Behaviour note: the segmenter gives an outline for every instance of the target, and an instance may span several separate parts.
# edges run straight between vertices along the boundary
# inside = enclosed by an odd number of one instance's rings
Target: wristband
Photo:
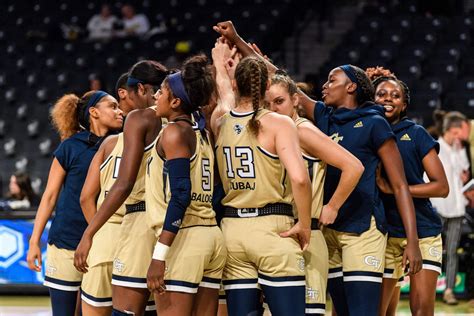
[[[161,261],[165,261],[166,257],[170,247],[158,241],[156,245],[155,246],[153,254],[152,259]]]

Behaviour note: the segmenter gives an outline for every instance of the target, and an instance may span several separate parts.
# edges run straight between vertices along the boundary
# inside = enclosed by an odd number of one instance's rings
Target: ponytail
[[[90,119],[85,110],[91,98],[97,91],[93,90],[86,93],[80,98],[74,94],[67,94],[63,96],[55,103],[51,112],[51,118],[53,126],[58,132],[62,141],[83,130],[90,130]],[[100,98],[94,102],[94,107]]]
[[[80,98],[74,94],[66,94],[59,99],[54,105],[51,114],[52,124],[59,134],[62,141],[70,137],[81,130],[78,119],[77,111]]]

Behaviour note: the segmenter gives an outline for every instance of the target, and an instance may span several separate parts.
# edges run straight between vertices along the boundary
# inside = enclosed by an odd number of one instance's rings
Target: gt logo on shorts
[[[381,264],[381,260],[378,259],[374,256],[366,256],[364,259],[365,264],[371,266],[373,266],[378,269],[379,268]]]
[[[319,294],[319,291],[310,287],[307,287],[306,290],[306,297],[312,300],[316,300]]]
[[[46,271],[46,273],[45,274],[50,276],[54,275],[57,270],[57,268],[53,266],[48,265]]]
[[[124,263],[123,263],[118,259],[116,258],[114,261],[114,270],[117,270],[118,272],[122,272],[124,268]]]
[[[431,256],[433,257],[440,258],[441,256],[441,254],[439,250],[435,247],[430,247],[428,251]]]
[[[305,259],[303,258],[299,259],[298,260],[298,267],[301,271],[305,271]]]

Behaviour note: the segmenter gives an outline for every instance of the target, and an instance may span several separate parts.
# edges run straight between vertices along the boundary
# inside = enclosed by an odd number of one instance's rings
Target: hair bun
[[[377,67],[373,67],[367,68],[365,72],[369,78],[372,82],[382,77],[392,77],[396,78],[395,74],[388,69],[384,68],[385,67],[375,66]]]

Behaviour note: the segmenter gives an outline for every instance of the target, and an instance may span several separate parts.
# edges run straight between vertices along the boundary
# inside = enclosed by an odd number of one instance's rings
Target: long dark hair
[[[36,200],[36,195],[33,190],[32,187],[30,178],[27,173],[21,172],[17,172],[12,175],[16,178],[17,185],[18,185],[21,191],[17,194],[13,194],[9,191],[8,198],[19,200],[23,200],[25,198],[27,198],[32,204],[37,201]]]

